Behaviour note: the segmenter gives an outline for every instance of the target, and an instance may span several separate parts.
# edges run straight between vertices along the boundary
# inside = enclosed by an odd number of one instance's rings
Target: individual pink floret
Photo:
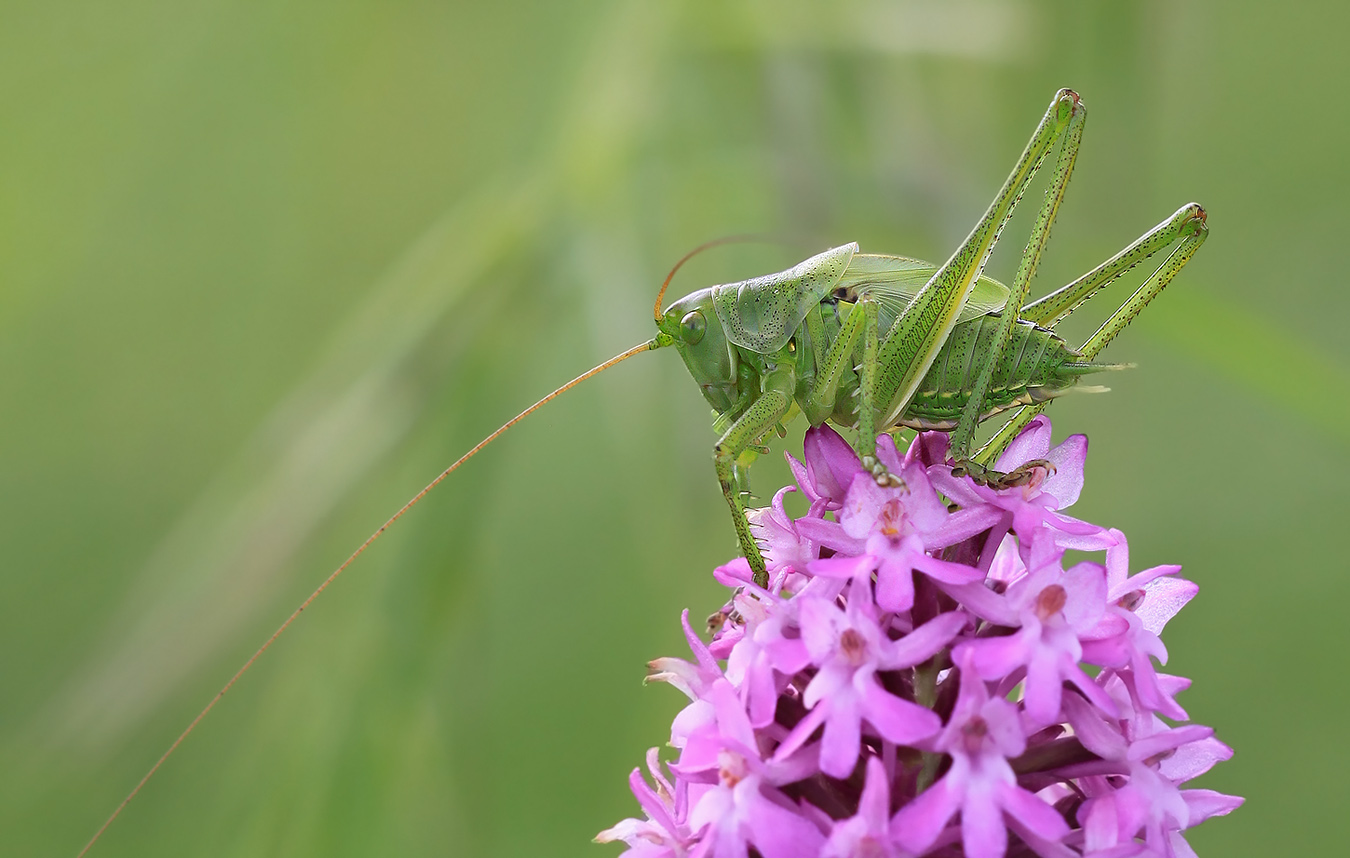
[[[934,749],[950,756],[951,764],[945,775],[897,813],[891,824],[894,839],[917,853],[932,845],[952,817],[959,812],[962,838],[968,858],[1000,858],[1007,850],[1007,826],[1004,815],[1014,818],[1039,837],[1051,841],[1061,840],[1070,830],[1063,818],[1049,805],[1019,785],[1008,759],[1021,755],[1027,744],[1017,708],[1005,698],[991,697],[968,656],[961,662],[959,695],[949,721],[934,743]]]
[[[1110,624],[1106,616],[1107,583],[1104,568],[1088,561],[1063,571],[1056,556],[1011,584],[1001,601],[963,589],[949,591],[956,595],[968,594],[972,610],[993,624],[1018,629],[1010,635],[985,637],[962,644],[958,652],[969,651],[972,667],[984,680],[997,680],[1025,668],[1025,714],[1037,728],[1059,720],[1063,682],[1070,682],[1105,712],[1114,713],[1115,705],[1080,665],[1084,636],[1123,634],[1127,627],[1123,620]]]
[[[868,760],[865,784],[859,798],[857,814],[835,824],[820,854],[820,858],[907,858],[913,855],[903,849],[892,839],[890,831],[890,793],[888,776],[880,759],[873,757]]]
[[[821,598],[803,598],[799,608],[802,639],[817,671],[805,689],[802,702],[811,712],[792,729],[776,753],[780,756],[798,749],[819,726],[824,726],[819,768],[826,774],[839,778],[848,777],[858,762],[863,720],[888,741],[910,746],[937,733],[942,724],[935,712],[887,691],[877,677],[877,671],[911,667],[926,660],[943,648],[964,626],[968,618],[958,613],[943,614],[898,640],[891,640],[879,623],[869,597],[853,594],[844,610]]]

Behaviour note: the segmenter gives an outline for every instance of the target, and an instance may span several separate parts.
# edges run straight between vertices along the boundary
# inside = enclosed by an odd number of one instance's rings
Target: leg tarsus
[[[869,457],[871,461],[870,466],[867,458],[863,460],[863,464],[871,473],[877,485],[883,488],[906,489],[908,484],[897,474],[892,473],[886,466],[874,457]]]
[[[1014,487],[1033,485],[1039,485],[1057,470],[1055,465],[1047,459],[1037,459],[1031,460],[1006,473],[989,468],[973,459],[960,458],[953,461],[952,474],[956,477],[970,477],[976,484],[998,490]]]

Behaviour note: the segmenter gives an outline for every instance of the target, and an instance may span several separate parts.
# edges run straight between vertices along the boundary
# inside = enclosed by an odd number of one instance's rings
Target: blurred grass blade
[[[1175,288],[1149,308],[1148,324],[1138,326],[1144,335],[1162,342],[1280,407],[1286,416],[1307,424],[1344,445],[1350,445],[1350,405],[1344,393],[1350,390],[1350,369],[1307,339],[1282,326],[1267,315],[1261,315],[1229,299],[1221,299],[1195,282],[1187,282],[1184,288]]]
[[[269,606],[278,576],[315,576],[315,570],[289,568],[290,561],[325,518],[407,433],[424,404],[404,375],[408,359],[476,294],[472,291],[494,267],[537,237],[559,208],[584,207],[586,196],[607,185],[602,174],[615,168],[641,128],[666,18],[660,10],[635,7],[613,18],[581,72],[569,108],[562,113],[556,143],[543,149],[541,166],[523,169],[510,178],[491,182],[440,219],[403,256],[341,327],[313,373],[287,396],[240,453],[164,538],[126,600],[109,638],[56,703],[57,716],[42,721],[63,744],[100,745],[141,720]],[[518,277],[493,282],[493,298],[503,300],[522,283]]]
[[[400,377],[405,359],[471,294],[470,287],[538,223],[543,204],[537,183],[530,181],[507,192],[494,191],[467,202],[433,226],[350,316],[314,372],[277,407],[241,452],[168,533],[127,598],[111,640],[103,646],[59,704],[64,716],[55,725],[67,742],[73,735],[95,745],[117,734],[151,711],[271,602],[268,597],[279,576],[302,574],[285,566],[330,511],[407,432],[421,406]]]

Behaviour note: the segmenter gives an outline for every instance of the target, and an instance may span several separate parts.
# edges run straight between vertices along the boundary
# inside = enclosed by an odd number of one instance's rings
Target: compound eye
[[[681,322],[681,334],[686,343],[690,345],[697,345],[704,336],[706,329],[706,321],[701,311],[694,310],[684,316]]]

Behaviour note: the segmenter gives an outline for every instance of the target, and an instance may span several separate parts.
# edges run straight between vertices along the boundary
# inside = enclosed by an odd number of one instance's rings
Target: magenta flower
[[[923,433],[902,456],[889,435],[878,439],[876,455],[896,480],[881,486],[837,433],[824,427],[808,431],[802,462],[788,457],[797,485],[785,487],[750,518],[771,572],[769,589],[756,585],[743,558],[716,569],[713,577],[732,591],[716,617],[714,638],[706,645],[682,616],[693,659],[663,658],[651,662],[651,679],[676,686],[690,699],[672,723],[670,743],[678,757],[663,770],[654,749],[647,757],[648,779],[635,769],[629,783],[644,817],[624,820],[596,837],[600,842],[623,842],[630,858],[998,858],[1009,855],[1055,858],[1190,858],[1185,831],[1237,807],[1242,799],[1187,784],[1233,753],[1206,726],[1191,723],[1175,699],[1190,681],[1158,672],[1169,656],[1160,637],[1167,623],[1197,592],[1171,565],[1131,572],[1125,534],[1064,515],[1083,490],[1087,440],[1078,435],[1052,447],[1049,421],[1040,417],[1016,439],[995,467],[1019,473],[1018,485],[1001,490],[952,476],[942,433]],[[790,515],[783,499],[798,490],[810,506],[803,516]],[[1067,550],[1090,555],[1064,568]]]
[[[858,473],[839,514],[839,523],[816,519],[804,520],[798,531],[838,553],[834,557],[808,562],[806,569],[815,576],[870,581],[876,573],[876,602],[881,609],[894,612],[910,610],[915,597],[914,572],[920,572],[935,580],[954,585],[972,583],[985,578],[980,570],[932,556],[927,552],[948,547],[993,525],[995,516],[963,516],[964,527],[948,527],[951,517],[932,489],[922,468],[915,464],[898,471],[907,486],[903,489],[881,488],[868,473]]]
[[[788,460],[801,487],[814,506],[817,501],[823,501],[828,508],[837,509],[842,506],[855,476],[864,470],[852,448],[838,433],[825,424],[808,430],[804,439],[804,465],[798,463],[789,456]]]
[[[973,655],[968,651],[961,665],[959,696],[947,724],[934,747],[951,757],[951,766],[943,777],[897,813],[893,821],[893,834],[897,841],[919,853],[929,848],[956,812],[961,811],[962,838],[968,858],[1000,858],[1007,850],[1006,815],[1043,839],[1057,842],[1070,832],[1063,818],[1049,805],[1018,784],[1009,760],[1022,754],[1027,744],[1016,705],[1001,697],[990,698],[987,687],[973,667]]]
[[[656,748],[648,751],[647,765],[656,788],[649,787],[636,767],[630,775],[630,787],[647,817],[645,820],[627,819],[612,828],[598,834],[594,840],[601,843],[621,840],[631,847],[624,853],[635,858],[683,858],[689,854],[689,847],[692,841],[686,820],[688,784],[682,781],[677,788],[662,774]]]
[[[942,723],[934,711],[886,691],[877,676],[879,671],[912,667],[939,652],[967,622],[966,616],[956,613],[943,614],[898,640],[891,640],[877,619],[868,596],[853,596],[843,610],[822,598],[803,597],[800,601],[799,622],[807,652],[818,669],[804,690],[802,702],[811,712],[792,729],[778,750],[778,756],[797,750],[822,723],[824,727],[820,757],[821,772],[837,778],[846,778],[857,765],[861,739],[861,725],[865,719],[885,740],[910,746],[937,733]]]
[[[749,511],[748,516],[752,528],[761,544],[763,556],[769,569],[775,571],[786,568],[796,571],[805,571],[809,563],[815,560],[819,553],[819,546],[801,534],[785,510],[783,499],[786,493],[794,491],[794,487],[789,486],[781,489],[775,494],[771,506]],[[817,501],[822,511],[825,507],[823,501]]]
[[[910,854],[901,849],[890,837],[890,801],[889,776],[879,758],[873,757],[868,759],[865,784],[859,798],[857,814],[849,818],[835,823],[829,838],[820,853],[820,858],[905,858]]]
[[[1198,593],[1198,585],[1175,576],[1180,570],[1180,566],[1170,565],[1153,567],[1130,576],[1128,572],[1128,545],[1123,533],[1114,529],[1108,532],[1115,543],[1106,549],[1106,558],[1108,611],[1126,622],[1129,631],[1123,636],[1084,644],[1084,657],[1091,663],[1118,668],[1128,667],[1132,685],[1144,706],[1173,719],[1185,719],[1186,715],[1155,671],[1151,658],[1165,665],[1169,655],[1159,636],[1167,622]]]
[[[1063,682],[1070,682],[1104,711],[1114,713],[1115,705],[1078,664],[1083,656],[1082,638],[1089,635],[1109,636],[1112,631],[1122,635],[1127,627],[1123,620],[1112,624],[1106,614],[1107,583],[1104,567],[1086,561],[1066,571],[1060,567],[1058,556],[1012,583],[1003,601],[969,598],[970,609],[993,624],[1018,629],[1010,635],[980,638],[963,644],[960,650],[971,653],[971,667],[985,680],[997,680],[1025,668],[1025,712],[1037,727],[1058,721]]]
[[[1081,701],[1073,704],[1070,720],[1085,746],[1097,753],[1101,760],[1068,767],[1070,772],[1079,775],[1088,799],[1078,810],[1087,854],[1124,852],[1136,848],[1140,839],[1156,855],[1169,857],[1194,855],[1180,833],[1212,816],[1225,815],[1241,804],[1243,799],[1207,790],[1181,790],[1179,785],[1208,771],[1214,764],[1232,757],[1232,750],[1214,738],[1212,729],[1198,724],[1169,728],[1157,717],[1146,712],[1134,713],[1119,733],[1115,724],[1105,723]],[[1127,776],[1128,780],[1116,788],[1104,775]]]
[[[760,756],[758,739],[730,683],[722,679],[709,690],[716,720],[702,725],[687,738],[679,762],[671,768],[677,775],[703,786],[689,813],[689,826],[702,842],[690,855],[745,855],[750,844],[766,858],[804,858],[816,855],[825,838],[817,824],[774,787],[800,779],[815,768],[814,754],[804,753],[782,761],[766,762]]]

